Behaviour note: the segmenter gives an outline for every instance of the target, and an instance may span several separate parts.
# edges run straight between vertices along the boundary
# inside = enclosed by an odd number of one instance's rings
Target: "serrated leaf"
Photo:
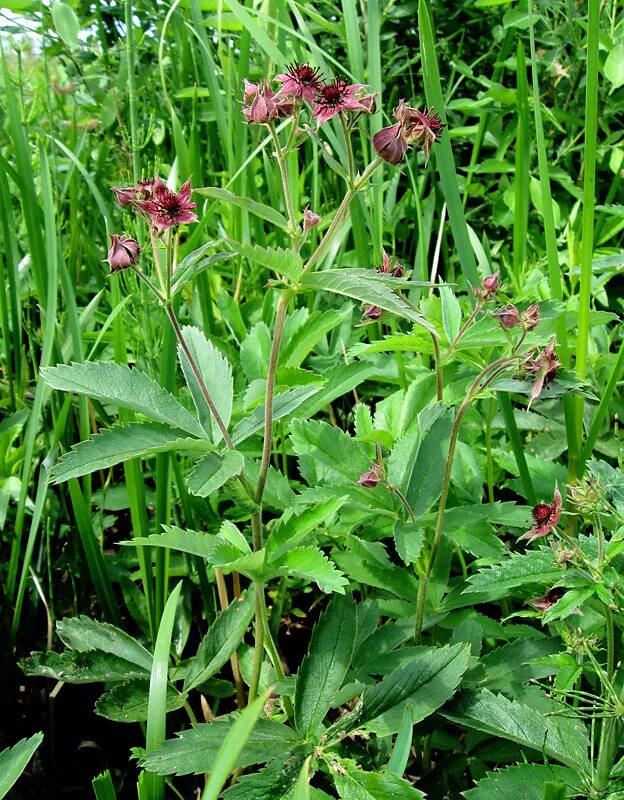
[[[424,531],[422,527],[411,522],[405,522],[401,520],[397,520],[393,527],[393,531],[397,553],[406,565],[415,563],[418,559],[424,542]]]
[[[65,618],[57,622],[56,629],[59,636],[63,643],[75,652],[86,652],[97,650],[114,655],[139,666],[147,671],[151,671],[152,661],[152,654],[135,639],[124,631],[111,624],[97,621],[85,616]]]
[[[299,253],[293,250],[285,250],[281,248],[267,248],[257,245],[237,242],[230,239],[228,242],[234,251],[256,263],[275,272],[279,276],[285,276],[294,282],[298,281],[303,269],[303,261]]]
[[[340,497],[330,498],[307,508],[295,516],[290,509],[286,512],[271,533],[267,543],[267,553],[270,561],[278,558],[289,549],[296,546],[299,542],[317,528],[329,517],[336,513],[345,503],[349,499],[347,494]]]
[[[527,551],[521,554],[513,553],[500,563],[486,567],[468,578],[468,586],[464,589],[463,594],[490,592],[498,596],[505,593],[510,589],[526,585],[541,584],[551,586],[562,576],[562,567],[556,562],[551,548],[543,548]]]
[[[243,455],[235,450],[227,450],[224,454],[211,453],[204,457],[196,464],[186,479],[187,488],[191,494],[202,497],[207,497],[219,488],[231,478],[241,474],[243,470],[245,461]]]
[[[400,777],[391,773],[369,772],[359,769],[354,761],[341,758],[340,763],[342,769],[333,770],[332,776],[340,797],[344,800],[423,800],[424,794],[407,781]]]
[[[184,530],[174,526],[165,526],[162,534],[153,534],[147,537],[136,537],[131,540],[120,541],[120,544],[129,546],[142,545],[161,547],[191,554],[210,560],[217,540],[216,535],[190,530]]]
[[[407,285],[412,288],[428,285],[427,283],[407,281],[383,275],[367,269],[345,268],[337,270],[323,270],[319,272],[307,272],[300,284],[305,288],[327,291],[357,300],[364,304],[375,306],[419,325],[433,332],[434,328],[421,313],[412,307],[406,299],[396,293],[392,287],[398,288]]]
[[[220,417],[227,429],[231,418],[233,399],[233,380],[231,367],[227,360],[220,352],[205,336],[199,328],[185,325],[182,329],[182,336],[197,367],[205,386]],[[218,444],[223,437],[206,400],[196,376],[182,347],[178,344],[178,353],[187,384],[191,393],[203,429],[213,443]]]
[[[198,651],[193,659],[184,683],[184,691],[187,692],[199,685],[216,673],[236,649],[241,642],[254,613],[254,591],[249,591],[234,600],[228,608],[219,615],[200,644]]]
[[[227,789],[223,794],[223,800],[285,800],[290,797],[292,787],[299,773],[305,757],[297,752],[291,755],[275,759],[267,764],[268,765],[256,773],[242,776],[237,783]]]
[[[68,366],[64,364],[42,369],[41,374],[45,382],[54,389],[91,397],[102,402],[135,411],[156,421],[185,431],[199,438],[204,436],[201,425],[175,398],[155,381],[136,369],[130,369],[127,365],[110,362],[90,362],[80,363],[74,362]]]
[[[148,712],[149,679],[134,679],[115,686],[100,696],[95,705],[95,710],[97,714],[113,721],[129,723],[146,721]],[[169,686],[167,690],[166,707],[167,712],[183,707],[185,700],[185,696]]]
[[[541,712],[531,707],[492,693],[486,689],[464,693],[455,706],[444,711],[444,716],[462,725],[527,746],[551,757],[575,769],[588,770],[590,766],[588,756],[589,741],[583,719],[558,716],[546,716]]]
[[[272,207],[268,206],[250,198],[238,196],[223,188],[219,187],[203,187],[194,190],[195,193],[208,198],[230,203],[251,213],[258,217],[267,221],[285,230],[289,228],[288,220],[279,212]]]
[[[453,341],[460,329],[462,316],[461,307],[451,287],[447,286],[442,286],[439,291],[441,303],[443,328],[449,343]]]
[[[352,483],[364,472],[370,468],[370,458],[364,446],[347,433],[324,422],[318,421],[306,421],[294,420],[291,426],[291,439],[294,451],[297,455],[310,454],[317,460],[331,468],[336,474],[338,480],[342,475],[342,482]]]
[[[223,718],[219,718],[208,724],[198,723],[192,728],[177,734],[177,738],[166,740],[158,750],[143,757],[141,764],[144,768],[162,775],[175,775],[198,774],[212,771],[215,757],[225,737],[230,732],[239,714],[233,714]],[[295,745],[299,740],[297,734],[284,724],[267,719],[259,719],[239,756],[237,763],[242,768],[272,760]]]
[[[411,474],[407,479],[405,494],[415,516],[421,516],[440,497],[445,463],[448,455],[448,445],[453,425],[453,413],[450,408],[444,410],[436,408],[430,410],[435,419],[428,429],[425,423],[421,422],[421,442],[414,460]],[[423,418],[423,412],[418,418]]]
[[[172,277],[172,295],[177,293],[182,286],[189,281],[211,266],[222,261],[227,260],[232,258],[234,254],[230,252],[220,252],[207,256],[205,254],[207,250],[221,242],[208,242],[184,258],[178,265]]]
[[[332,598],[327,608],[314,627],[308,652],[304,659],[297,675],[295,695],[295,724],[298,731],[304,739],[309,739],[320,725],[332,704],[334,696],[341,687],[350,665],[356,634],[356,607],[351,598],[337,596]]]
[[[299,367],[316,346],[326,335],[330,331],[350,318],[352,314],[352,306],[348,303],[343,309],[323,312],[313,312],[303,325],[290,339],[284,342],[280,354],[280,363],[292,368]]]
[[[205,440],[181,437],[180,432],[156,423],[133,423],[102,430],[87,440],[74,445],[71,450],[62,456],[50,471],[48,479],[56,484],[91,473],[96,470],[109,468],[128,459],[150,457],[163,452],[172,451],[203,451],[207,449]]]
[[[575,771],[566,767],[554,765],[532,764],[519,764],[488,773],[485,778],[477,781],[477,787],[461,793],[468,800],[500,800],[500,798],[513,797],[523,800],[543,800],[542,787],[546,781],[555,781],[564,783],[572,790],[571,794],[576,795],[580,789],[580,782]]]
[[[70,652],[58,653],[51,651],[46,653],[40,652],[34,652],[28,657],[21,660],[18,665],[26,675],[51,678],[74,684],[108,682],[123,682],[133,678],[144,678],[150,675],[148,671],[118,656],[97,650],[82,653],[78,652]]]
[[[395,732],[400,724],[404,706],[409,705],[412,711],[412,720],[413,724],[426,718],[450,699],[455,693],[468,666],[470,649],[466,644],[461,643],[451,646],[428,648],[410,663],[394,670],[379,683],[366,689],[362,697],[362,707],[358,719],[358,726],[362,725],[376,732]]]
[[[23,772],[27,766],[35,752],[43,740],[43,732],[38,732],[29,738],[20,740],[12,747],[7,748],[0,753],[0,798],[4,798]]]
[[[310,397],[319,391],[318,384],[300,386],[285,391],[275,396],[273,404],[273,418],[274,422],[285,417],[294,412]],[[235,427],[232,433],[232,440],[236,446],[263,428],[265,415],[265,403],[254,409],[251,415],[241,420]]]
[[[269,564],[268,569],[277,573],[297,576],[317,583],[322,592],[343,594],[348,583],[342,572],[336,568],[332,561],[319,549],[311,546],[292,548]]]

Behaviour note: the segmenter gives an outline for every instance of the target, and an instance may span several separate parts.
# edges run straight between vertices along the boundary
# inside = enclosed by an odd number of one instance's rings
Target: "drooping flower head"
[[[520,321],[520,315],[516,306],[510,304],[492,313],[492,315],[498,319],[501,326],[506,329],[510,329],[518,325]]]
[[[373,145],[375,150],[379,156],[389,163],[397,165],[402,162],[408,147],[408,145],[401,122],[396,124],[383,128],[373,136]]]
[[[440,140],[444,126],[440,118],[439,114],[430,109],[421,110],[414,107],[408,107],[402,98],[393,113],[397,123],[382,129],[373,138],[373,144],[376,151],[379,156],[390,163],[395,164],[401,163],[409,146],[418,145],[422,147],[427,163],[429,158],[432,145]]]
[[[522,312],[520,319],[520,323],[525,330],[528,331],[533,330],[540,323],[540,309],[539,305],[535,303],[530,306]]]
[[[358,96],[363,88],[361,84],[348,85],[344,79],[340,78],[321,86],[317,93],[313,115],[317,120],[319,126],[331,119],[339,113],[346,111],[352,111],[364,113],[370,113],[371,104],[370,95]]]
[[[110,274],[111,274],[129,267],[136,263],[140,250],[138,242],[131,238],[114,234],[110,234],[110,244],[108,252],[107,260],[110,266]]]
[[[154,179],[140,179],[135,187],[124,187],[122,188],[112,187],[112,191],[115,193],[117,203],[122,206],[127,206],[132,204],[137,200],[141,201],[149,199],[152,195],[154,184]]]
[[[193,210],[197,204],[191,201],[191,189],[190,178],[185,182],[177,193],[170,190],[160,178],[155,178],[153,184],[153,190],[150,198],[143,201],[134,201],[134,205],[148,215],[150,222],[159,233],[171,227],[186,223],[191,223],[199,221]]]
[[[308,208],[306,208],[303,215],[303,232],[306,233],[311,229],[315,227],[319,224],[320,220],[320,216]]]
[[[386,253],[385,249],[382,248],[382,266],[376,268],[379,273],[383,274],[387,274],[398,278],[404,276],[404,267],[397,261],[393,264],[392,258]]]
[[[561,366],[554,351],[555,343],[554,338],[535,358],[531,358],[526,361],[524,365],[525,371],[534,376],[534,380],[528,406],[540,395],[544,387],[548,385],[556,376],[558,370]]]
[[[299,64],[295,62],[287,65],[285,73],[276,75],[275,79],[281,83],[283,87],[278,91],[278,95],[287,94],[298,100],[303,99],[309,104],[312,105],[317,94],[321,89],[323,84],[320,73],[319,67],[313,67],[308,64]]]
[[[370,469],[359,477],[357,483],[361,486],[368,488],[373,488],[379,484],[384,478],[384,471],[382,466],[378,462],[373,462]]]
[[[383,314],[383,310],[379,307],[372,305],[368,305],[364,310],[362,314],[362,319],[369,321],[375,321],[379,319]]]
[[[484,278],[480,287],[474,287],[473,292],[474,296],[479,300],[483,302],[487,302],[493,299],[500,286],[500,281],[499,279],[500,271],[496,271],[496,272]]]
[[[249,124],[265,124],[279,117],[286,117],[292,114],[294,107],[293,99],[289,96],[275,93],[265,81],[255,84],[244,79],[243,108],[243,115]]]
[[[525,539],[530,542],[536,539],[547,535],[558,522],[560,518],[562,507],[562,496],[556,484],[552,503],[541,502],[532,508],[532,515],[534,523],[533,528],[521,536],[518,541]]]
[[[528,604],[541,611],[546,611],[562,598],[564,594],[563,590],[559,588],[552,588],[542,597],[532,599],[528,601]]]

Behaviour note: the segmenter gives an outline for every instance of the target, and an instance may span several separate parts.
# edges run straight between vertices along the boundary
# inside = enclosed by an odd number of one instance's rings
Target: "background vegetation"
[[[15,797],[90,795],[93,776],[98,799],[139,797],[190,796],[211,772],[203,797],[217,797],[238,767],[228,798],[466,798],[484,800],[504,791],[525,798],[624,797],[620,754],[624,484],[619,428],[622,411],[624,29],[618,0],[354,2],[52,2],[0,2],[3,23],[0,110],[0,630],[3,641],[1,746],[44,733],[0,756],[7,764],[3,797],[36,750]],[[262,572],[247,558],[254,504],[234,478],[202,496],[187,482],[197,457],[180,446],[164,453],[142,442],[124,458],[91,459],[90,468],[50,472],[60,456],[98,431],[145,422],[137,387],[111,372],[81,391],[76,372],[44,372],[57,364],[112,362],[138,369],[193,410],[176,354],[176,339],[162,306],[131,269],[108,276],[108,233],[134,235],[149,259],[149,236],[138,218],[114,203],[112,190],[158,174],[176,187],[191,175],[199,223],[182,229],[176,259],[190,270],[174,301],[180,323],[197,327],[233,368],[233,424],[248,426],[241,449],[249,480],[258,480],[269,359],[285,261],[275,269],[249,247],[289,248],[284,202],[269,130],[243,120],[243,80],[267,80],[295,60],[377,92],[377,111],[356,121],[352,139],[358,170],[374,159],[371,136],[389,123],[399,100],[440,111],[447,126],[429,161],[415,148],[400,167],[383,163],[357,198],[304,291],[291,296],[275,385],[281,407],[270,436],[272,461],[263,504],[266,542],[292,540],[314,552]],[[322,239],[345,192],[346,141],[334,120],[284,156],[297,215],[308,206],[322,218],[305,243],[307,258]],[[529,385],[510,370],[488,389],[474,380],[516,342],[489,312],[508,303],[540,305],[541,323],[525,342],[537,354],[556,336],[559,376],[528,409]],[[379,267],[383,249],[406,268],[410,284],[395,284],[435,335],[403,311],[361,325],[371,286],[339,292],[327,270]],[[557,533],[526,547],[515,540],[531,527],[531,507],[551,502],[557,484],[566,502]],[[189,721],[219,718],[246,704],[258,640],[262,669],[246,711],[192,731]],[[472,289],[500,270],[497,300],[477,313]],[[381,457],[397,492],[356,482]],[[258,635],[258,584],[266,597],[268,638]],[[437,392],[435,339],[442,348],[444,403]],[[202,532],[204,545],[183,546],[175,530]],[[230,762],[218,748],[227,735],[242,744]],[[453,424],[460,417],[455,460],[447,460]]]

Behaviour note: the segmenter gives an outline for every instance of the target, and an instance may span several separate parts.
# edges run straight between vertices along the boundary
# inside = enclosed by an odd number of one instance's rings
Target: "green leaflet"
[[[344,800],[422,800],[426,796],[405,779],[391,773],[375,772],[368,772],[358,768],[355,762],[349,759],[339,759],[342,769],[333,771],[332,776],[340,797]]]
[[[211,453],[202,458],[195,466],[186,479],[187,486],[190,493],[202,497],[207,497],[223,485],[227,480],[240,474],[244,467],[245,461],[243,455],[235,450],[228,450],[222,455]]]
[[[351,318],[352,312],[352,304],[347,304],[343,309],[320,312],[313,312],[293,336],[284,341],[281,349],[279,363],[287,367],[299,367],[316,346],[326,335],[329,331]]]
[[[294,412],[310,397],[319,391],[318,383],[289,389],[276,396],[273,403],[273,418],[274,422]],[[265,405],[264,403],[254,409],[252,414],[237,423],[232,433],[232,440],[236,446],[263,428],[265,413]]]
[[[143,757],[140,763],[144,768],[162,775],[174,775],[197,774],[212,771],[216,755],[225,737],[232,729],[240,714],[235,713],[225,717],[219,718],[208,724],[201,723],[177,734],[176,738],[165,741],[158,750]],[[267,719],[259,719],[238,758],[236,765],[242,768],[272,760],[295,746],[300,740],[296,733],[284,724]]]
[[[562,566],[557,563],[550,548],[540,548],[521,553],[512,553],[500,563],[484,568],[468,578],[468,585],[464,590],[464,594],[487,592],[493,596],[499,597],[510,589],[527,585],[542,584],[551,586],[562,577]]]
[[[162,452],[187,450],[201,452],[209,449],[205,440],[180,437],[180,432],[156,423],[147,422],[122,425],[102,430],[87,440],[74,445],[71,450],[62,456],[50,471],[49,478],[52,482],[59,483],[88,474],[99,469],[105,469],[132,458],[150,457]]]
[[[172,295],[176,294],[183,285],[200,274],[211,266],[221,261],[227,260],[233,257],[233,253],[229,252],[220,252],[204,257],[205,251],[219,242],[211,242],[201,247],[182,260],[176,269],[172,277]]]
[[[237,242],[230,239],[227,241],[234,251],[256,263],[275,272],[280,276],[284,276],[294,282],[298,281],[303,268],[303,261],[299,253],[293,250],[285,250],[281,248],[267,248],[257,245]]]
[[[340,509],[348,499],[348,494],[342,496],[328,499],[307,507],[296,516],[291,509],[287,510],[272,531],[266,545],[268,555],[271,560],[277,559],[290,548],[294,547]]]
[[[468,665],[470,650],[467,645],[461,643],[450,647],[428,648],[406,666],[401,666],[389,674],[379,683],[366,689],[362,697],[361,711],[356,722],[379,734],[395,732],[399,729],[404,706],[409,705],[412,710],[412,722],[416,723],[426,718],[451,698],[454,694]]]
[[[116,795],[109,769],[94,778],[92,784],[96,800],[116,800]]]
[[[285,230],[289,227],[288,220],[279,212],[272,207],[246,197],[237,196],[226,189],[219,187],[204,187],[193,190],[195,193],[212,199],[230,203],[251,213]]]
[[[423,284],[419,282],[405,281],[380,274],[371,270],[346,268],[338,270],[325,270],[318,272],[307,272],[301,283],[302,288],[326,291],[349,297],[367,305],[373,305],[419,325],[431,331],[435,330],[422,314],[418,311],[404,298],[396,293],[391,286],[397,288],[408,286],[413,288]]]
[[[278,575],[285,574],[292,575],[316,582],[322,592],[344,594],[348,581],[341,571],[337,569],[332,561],[318,548],[307,546],[290,549],[278,559],[269,563],[267,567],[267,572],[275,571]]]
[[[182,335],[197,367],[206,388],[219,415],[227,429],[231,418],[233,399],[233,379],[231,366],[222,354],[206,337],[202,331],[193,326],[183,326]],[[178,352],[185,378],[193,399],[203,429],[213,443],[218,444],[223,437],[210,409],[196,376],[182,347],[178,344]]]
[[[74,684],[108,682],[123,682],[132,678],[145,678],[149,675],[149,671],[120,657],[113,654],[96,650],[83,653],[75,652],[69,652],[57,653],[53,651],[45,652],[35,652],[20,661],[19,666],[26,675],[52,678]]]
[[[184,689],[187,692],[198,686],[217,672],[239,645],[253,616],[254,610],[254,592],[247,592],[232,602],[228,609],[222,612],[217,618],[202,641],[185,678]]]
[[[574,795],[580,790],[578,776],[573,769],[555,765],[531,764],[520,764],[500,769],[494,772],[489,772],[486,777],[478,781],[476,788],[467,790],[463,794],[466,800],[498,800],[505,797],[515,797],[524,800],[543,800],[542,788],[546,781],[559,781],[564,783],[573,790]]]
[[[483,732],[516,742],[545,754],[581,772],[589,771],[589,761],[588,757],[589,741],[586,728],[575,718],[556,716],[549,716],[531,707],[483,689],[464,693],[453,707],[442,712],[451,720]],[[559,708],[553,701],[552,710]]]
[[[54,389],[91,397],[102,402],[135,411],[156,421],[185,431],[199,438],[203,438],[204,434],[199,423],[173,396],[145,374],[136,369],[130,369],[127,365],[108,362],[95,362],[75,363],[68,365],[63,364],[41,370],[42,379]]]
[[[330,602],[326,610],[314,627],[308,653],[304,659],[297,675],[295,695],[295,725],[302,737],[307,740],[313,735],[330,708],[335,694],[341,687],[350,664],[353,652],[356,632],[356,608],[351,598],[336,596]]]
[[[149,681],[147,677],[143,679],[133,679],[117,685],[113,687],[100,696],[95,705],[95,712],[99,715],[116,722],[146,722],[148,713],[148,703]],[[166,705],[167,712],[183,707],[186,696],[167,686]]]
[[[343,483],[356,481],[361,474],[370,468],[370,459],[364,446],[347,433],[324,422],[295,420],[291,426],[291,438],[294,452],[298,455],[311,454],[320,462],[327,465],[336,473],[336,477]]]
[[[0,798],[4,798],[27,766],[30,760],[43,740],[43,733],[39,732],[28,738],[20,741],[12,747],[7,748],[0,753]]]
[[[152,654],[131,636],[112,624],[97,621],[84,616],[69,618],[65,618],[57,622],[57,633],[65,645],[75,652],[80,653],[88,652],[97,650],[114,655],[140,667],[144,670],[150,671],[152,664]]]
[[[129,546],[144,545],[167,548],[199,556],[210,561],[217,539],[216,535],[190,530],[183,530],[175,526],[164,526],[164,532],[160,534],[153,534],[148,537],[136,537],[131,540],[119,542],[120,544]]]

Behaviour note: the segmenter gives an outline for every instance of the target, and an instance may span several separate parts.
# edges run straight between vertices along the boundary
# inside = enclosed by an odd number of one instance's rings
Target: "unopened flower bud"
[[[304,212],[303,219],[303,232],[305,233],[319,224],[320,220],[320,216],[308,208],[306,208]]]
[[[402,162],[408,147],[401,122],[395,124],[384,128],[374,135],[373,140],[373,145],[376,152],[381,158],[391,164],[398,164]]]
[[[378,319],[382,316],[383,310],[379,307],[372,305],[368,305],[364,310],[362,317],[364,319],[373,321]]]
[[[532,304],[520,315],[520,322],[523,328],[528,331],[534,329],[540,323],[540,309],[538,304]]]
[[[520,316],[517,308],[513,305],[508,305],[492,313],[492,315],[498,319],[502,327],[509,330],[519,324],[520,320]]]
[[[110,234],[111,241],[107,260],[111,269],[111,274],[123,269],[127,268],[136,263],[140,250],[138,242],[132,238]]]
[[[358,479],[358,484],[367,488],[373,488],[379,484],[384,478],[384,474],[383,467],[375,461],[371,466],[370,470],[362,474]]]
[[[478,299],[486,302],[492,299],[500,286],[499,276],[500,272],[496,270],[496,272],[484,278],[481,287],[474,288],[473,291],[474,296]]]

